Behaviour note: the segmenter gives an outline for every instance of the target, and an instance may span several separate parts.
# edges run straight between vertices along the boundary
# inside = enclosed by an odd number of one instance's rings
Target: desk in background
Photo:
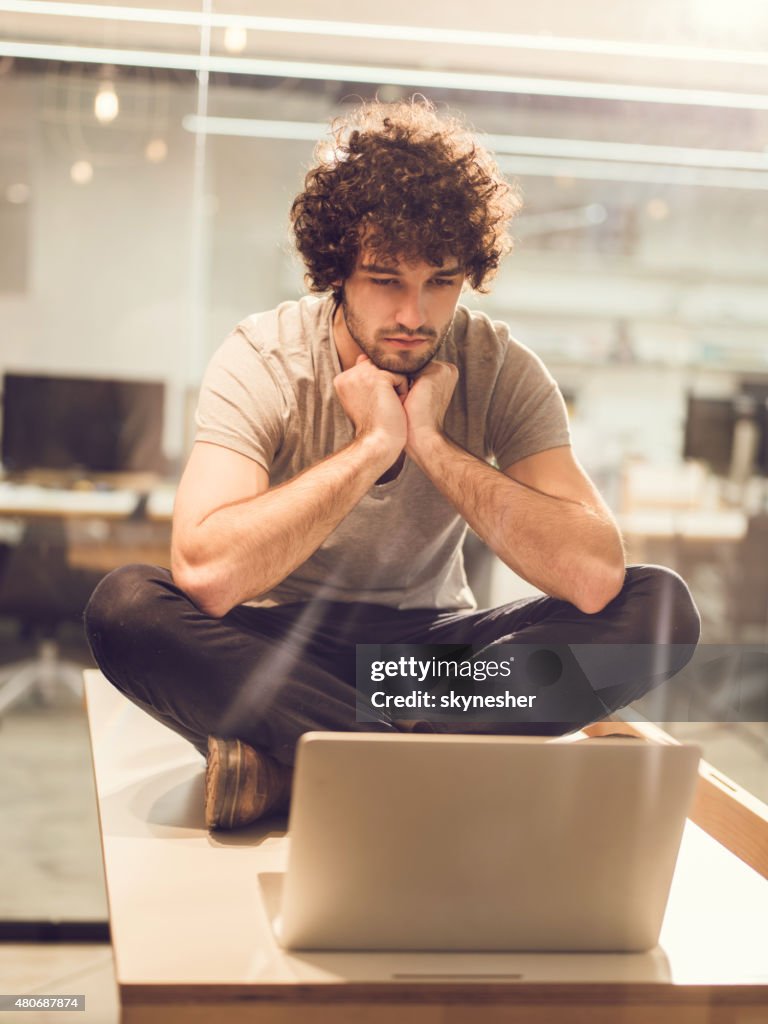
[[[738,563],[742,546],[749,531],[750,519],[745,512],[737,509],[697,510],[659,508],[638,510],[621,514],[616,518],[626,543],[628,563],[663,564],[675,569],[690,583],[700,566],[706,563],[712,565],[723,581],[732,575],[733,567]],[[718,586],[725,587],[725,581]]]
[[[643,540],[657,539],[699,543],[737,542],[743,539],[747,529],[748,517],[743,511],[736,509],[697,510],[673,508],[641,509],[623,513],[617,517],[622,532],[628,537]]]
[[[125,518],[133,514],[139,505],[140,493],[132,489],[115,490],[60,488],[28,483],[11,483],[3,480],[0,484],[0,515],[65,517],[74,516],[95,516],[107,518]]]
[[[16,483],[1,481],[0,486],[0,516],[9,519],[37,521],[44,518],[63,521],[66,540],[67,562],[73,569],[105,573],[124,564],[139,562],[168,566],[170,562],[170,528],[176,484],[152,482],[151,488],[120,486],[108,489],[98,487],[84,488],[66,488],[35,483]]]

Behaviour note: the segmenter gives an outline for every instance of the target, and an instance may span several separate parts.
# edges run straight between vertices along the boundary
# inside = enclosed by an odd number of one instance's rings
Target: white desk
[[[165,522],[172,520],[176,493],[176,485],[164,484],[153,488],[148,495],[146,510],[147,517],[151,520]]]
[[[203,824],[203,762],[191,746],[129,703],[95,671],[88,671],[86,688],[117,978],[123,1010],[122,1024],[262,1020],[284,1024],[347,1024],[491,1022],[509,1024],[647,1024],[757,1023],[768,1019],[768,882],[692,823],[687,825],[659,947],[647,954],[286,953],[275,943],[258,876],[284,870],[288,841],[282,820],[274,819],[237,832],[209,834]]]
[[[35,484],[16,484],[0,481],[0,515],[90,516],[125,518],[136,509],[140,496],[137,490],[81,490],[42,486]]]
[[[685,540],[714,541],[739,541],[746,535],[747,517],[743,511],[736,509],[708,510],[652,509],[621,514],[617,517],[622,532],[628,535],[649,538],[677,538]]]
[[[81,490],[27,483],[21,484],[0,481],[0,518],[3,522],[5,536],[10,537],[12,543],[18,543],[25,532],[17,523],[47,517],[63,520],[66,537],[68,563],[72,568],[103,573],[131,561],[162,565],[170,565],[170,531],[175,485],[155,484],[148,493],[146,514],[135,517],[144,490],[137,487],[118,486],[113,490],[90,489]]]

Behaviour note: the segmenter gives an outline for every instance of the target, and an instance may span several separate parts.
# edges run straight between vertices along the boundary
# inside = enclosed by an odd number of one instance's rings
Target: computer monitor
[[[689,395],[687,401],[683,457],[701,460],[707,463],[715,474],[726,476],[730,470],[736,412],[732,398],[714,398]]]
[[[38,470],[48,470],[87,473],[164,472],[167,465],[162,446],[163,432],[164,386],[162,382],[5,373],[4,378],[2,421],[2,461],[6,472],[12,474]]]

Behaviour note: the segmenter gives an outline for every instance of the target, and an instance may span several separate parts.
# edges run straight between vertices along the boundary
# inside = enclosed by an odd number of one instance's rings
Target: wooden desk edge
[[[622,980],[598,982],[515,981],[493,982],[484,979],[470,982],[406,981],[337,982],[310,982],[207,984],[171,983],[143,984],[119,983],[127,1002],[171,1002],[187,989],[190,998],[202,1001],[230,1000],[234,999],[290,1001],[345,1002],[374,997],[394,1001],[412,1001],[415,994],[427,1002],[442,1001],[447,997],[490,1002],[525,999],[540,1002],[570,1001],[579,994],[602,1001],[612,1001],[619,994],[636,1002],[659,1001],[682,1004],[699,1002],[703,997],[710,1003],[744,1004],[768,997],[768,984],[676,984],[668,982],[637,982]]]
[[[768,985],[677,985],[668,983],[542,983],[508,982],[443,983],[425,982],[410,983],[390,982],[363,983],[207,986],[120,986],[123,1024],[196,1024],[220,1017],[233,1024],[249,1024],[256,1014],[265,1014],[276,1024],[354,1024],[365,1014],[365,1020],[403,1024],[456,1024],[479,1020],[509,1024],[584,1024],[614,1024],[620,1018],[623,1024],[675,1024],[683,1013],[687,1020],[705,1023],[714,1012],[721,1024],[736,1024],[755,1019],[768,1003]]]
[[[692,821],[764,877],[768,879],[768,806],[702,759],[699,768],[699,780],[689,816]],[[586,727],[583,731],[592,736],[620,733],[658,742],[674,744],[680,742],[652,723],[601,721]]]

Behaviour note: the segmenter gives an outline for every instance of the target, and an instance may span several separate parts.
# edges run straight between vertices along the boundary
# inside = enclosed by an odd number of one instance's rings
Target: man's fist
[[[407,422],[403,402],[408,393],[408,378],[403,375],[380,369],[366,355],[359,355],[355,365],[334,378],[335,389],[344,410],[355,427],[356,437],[365,434],[380,434],[391,444],[393,461],[405,447],[407,433]]]
[[[458,369],[454,364],[433,360],[425,368],[416,379],[405,399],[404,406],[407,418],[407,448],[411,451],[418,445],[419,441],[442,431],[445,415],[458,379]]]

